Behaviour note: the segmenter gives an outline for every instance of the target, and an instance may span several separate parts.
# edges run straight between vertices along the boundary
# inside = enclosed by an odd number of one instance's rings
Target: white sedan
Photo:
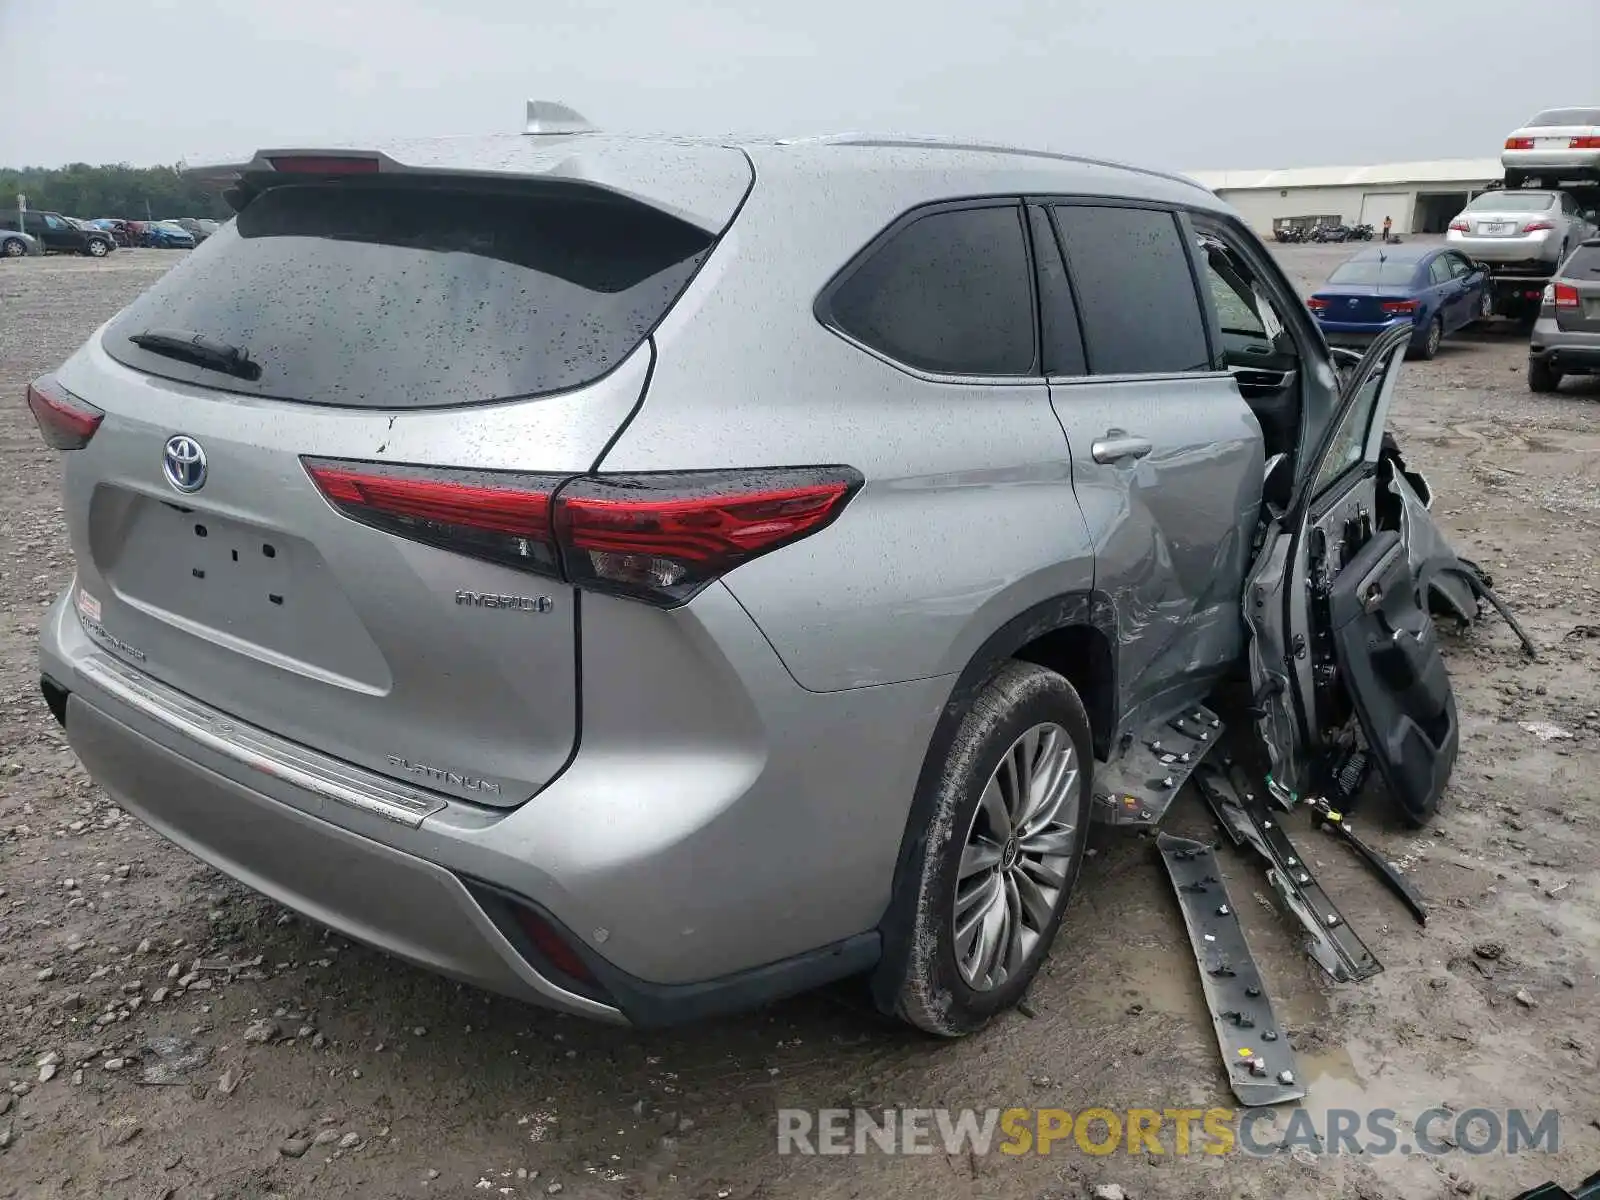
[[[1535,115],[1506,139],[1501,158],[1507,188],[1518,188],[1531,177],[1539,177],[1549,187],[1565,181],[1600,179],[1600,105],[1545,110]]]

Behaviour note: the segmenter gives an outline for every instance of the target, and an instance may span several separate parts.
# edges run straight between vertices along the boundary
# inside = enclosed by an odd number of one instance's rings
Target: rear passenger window
[[[1053,210],[1074,283],[1085,338],[1090,372],[1097,375],[1148,374],[1195,372],[1211,369],[1203,315],[1180,230],[1173,213],[1152,209],[1058,205]]]
[[[1007,205],[933,212],[903,227],[877,248],[838,286],[826,305],[833,324],[863,344],[900,363],[929,372],[975,375],[1021,375],[1037,373],[1029,261],[1018,206]]]
[[[1430,280],[1437,285],[1450,281],[1452,274],[1449,260],[1447,256],[1440,256],[1432,261],[1429,268]]]

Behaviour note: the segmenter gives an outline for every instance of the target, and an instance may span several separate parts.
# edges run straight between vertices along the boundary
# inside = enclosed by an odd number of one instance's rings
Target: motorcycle
[[[1374,226],[1370,224],[1365,223],[1357,225],[1350,230],[1349,239],[1366,242],[1374,239],[1376,232]]]

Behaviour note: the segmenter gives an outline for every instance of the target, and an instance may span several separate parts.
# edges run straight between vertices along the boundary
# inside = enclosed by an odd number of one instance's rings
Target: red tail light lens
[[[848,467],[811,468],[579,478],[560,491],[555,510],[555,524],[568,577],[576,585],[668,604],[684,602],[708,583],[747,561],[817,532],[833,521],[863,481],[859,473]]]
[[[26,400],[46,444],[57,450],[73,450],[85,447],[93,437],[104,417],[103,412],[72,394],[58,384],[52,376],[44,376],[26,387]]]
[[[861,475],[849,467],[795,468],[581,477],[455,470],[306,458],[303,463],[315,484],[337,512],[372,527],[446,550],[569,581],[579,587],[624,595],[667,606],[681,603],[739,564],[820,531],[835,518],[862,483]]]
[[[272,157],[268,159],[275,171],[285,173],[300,173],[322,175],[338,175],[375,173],[379,171],[379,161],[375,158],[351,156],[308,155]]]
[[[1329,301],[1320,297],[1313,297],[1307,300],[1307,306],[1315,315],[1323,312],[1329,307]]]
[[[1570,139],[1569,148],[1574,149],[1600,149],[1600,137],[1592,136],[1579,136]]]
[[[1555,229],[1553,222],[1546,220],[1535,220],[1527,223],[1524,228],[1526,232],[1532,232]]]
[[[1383,301],[1381,305],[1382,311],[1387,314],[1395,315],[1415,313],[1418,308],[1418,301],[1410,299],[1398,300]]]
[[[1575,309],[1579,307],[1580,299],[1577,289],[1571,285],[1558,283],[1554,285],[1554,303],[1556,308],[1570,308]]]
[[[558,557],[550,535],[550,499],[564,477],[493,472],[475,472],[305,458],[304,465],[324,497],[344,516],[397,536],[525,570],[553,576],[558,574]]]
[[[1458,218],[1450,222],[1448,228],[1453,231],[1470,232],[1470,225],[1467,219],[1463,218]]]
[[[1503,147],[1508,150],[1527,150],[1533,148],[1534,143],[1532,138],[1514,137],[1507,139]]]

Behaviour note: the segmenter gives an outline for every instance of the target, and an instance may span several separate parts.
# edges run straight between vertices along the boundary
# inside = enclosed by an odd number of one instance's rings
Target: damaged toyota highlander
[[[43,623],[41,686],[82,762],[117,801],[181,847],[288,907],[411,962],[525,1000],[601,1019],[647,1026],[731,1011],[849,975],[868,974],[881,1008],[942,1036],[969,1032],[1018,1001],[1041,966],[1080,874],[1090,820],[1152,828],[1222,729],[1205,700],[1230,678],[1247,680],[1280,803],[1319,793],[1329,766],[1365,752],[1412,822],[1428,820],[1449,777],[1460,732],[1429,609],[1474,612],[1482,583],[1431,525],[1426,484],[1406,471],[1382,432],[1410,329],[1382,335],[1362,359],[1336,357],[1264,246],[1217,197],[1184,178],[1055,154],[927,140],[848,136],[742,143],[607,136],[562,107],[533,105],[527,133],[344,149],[272,150],[201,174],[225,182],[235,217],[27,393],[41,433],[60,455],[76,577]],[[1173,728],[1191,735],[1194,752],[1162,753]]]

